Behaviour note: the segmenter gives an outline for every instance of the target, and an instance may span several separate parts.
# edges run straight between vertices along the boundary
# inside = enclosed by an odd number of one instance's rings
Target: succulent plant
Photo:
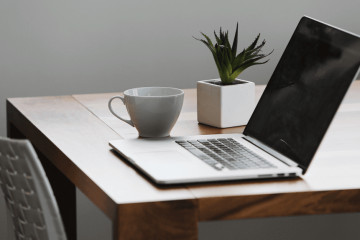
[[[247,48],[243,50],[240,54],[236,55],[237,50],[238,34],[238,25],[237,23],[236,31],[232,46],[230,44],[228,38],[228,30],[225,34],[220,28],[219,38],[214,30],[214,34],[216,39],[216,44],[214,45],[208,36],[201,32],[201,33],[205,38],[206,40],[194,38],[204,43],[210,50],[214,58],[221,80],[223,84],[231,84],[239,74],[243,72],[247,68],[254,65],[264,64],[270,60],[263,62],[256,62],[270,55],[273,51],[268,54],[259,54],[262,48],[266,43],[265,39],[259,46],[256,46],[260,36],[260,33],[251,45]]]

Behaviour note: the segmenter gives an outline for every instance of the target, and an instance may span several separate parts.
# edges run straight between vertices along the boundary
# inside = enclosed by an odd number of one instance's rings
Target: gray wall
[[[258,33],[267,40],[264,52],[275,49],[268,64],[247,69],[240,77],[264,85],[268,80],[301,16],[307,15],[359,34],[360,30],[359,2],[352,0],[335,1],[315,0],[292,1],[286,0],[264,1],[237,1],[233,0],[211,1],[188,0],[178,1],[115,0],[103,1],[86,0],[38,1],[22,1],[0,0],[0,135],[6,135],[6,127],[5,98],[17,97],[109,92],[123,91],[129,88],[143,86],[170,86],[182,88],[194,88],[198,80],[217,78],[217,72],[209,51],[201,43],[194,40],[192,36],[200,37],[199,30],[210,35],[221,26],[229,30],[232,38],[237,21],[239,24],[239,45],[244,47],[250,44]],[[200,237],[204,239],[212,239],[206,232],[211,233],[215,229],[220,233],[225,232],[229,239],[239,239],[229,233],[239,233],[261,237],[256,229],[266,221],[279,224],[298,231],[297,224],[308,226],[318,223],[324,228],[311,227],[306,239],[338,239],[340,235],[346,235],[348,239],[358,239],[360,234],[351,227],[351,221],[360,222],[360,215],[353,214],[312,217],[235,221],[225,223],[200,223]],[[85,204],[87,198],[81,197],[80,218],[89,219],[88,215],[96,214],[96,208],[89,203]],[[5,208],[2,197],[0,203],[0,239],[3,239],[6,231],[5,222]],[[88,227],[86,231],[81,227],[80,231],[88,234],[85,239],[99,239],[89,230],[106,231],[108,225],[95,224],[99,229]],[[292,231],[288,230],[285,235],[281,235],[279,226],[267,230],[280,240],[282,236],[291,236]],[[81,221],[81,226],[91,226],[91,222]]]

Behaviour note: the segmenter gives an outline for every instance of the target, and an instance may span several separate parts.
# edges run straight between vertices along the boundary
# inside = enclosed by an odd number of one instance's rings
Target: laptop
[[[351,33],[308,17],[304,16],[296,28],[247,125],[242,134],[225,134],[159,138],[150,138],[127,140],[115,140],[109,142],[110,146],[157,184],[173,184],[218,181],[266,178],[296,177],[305,174],[332,120],[348,89],[359,73],[360,59],[360,36]]]

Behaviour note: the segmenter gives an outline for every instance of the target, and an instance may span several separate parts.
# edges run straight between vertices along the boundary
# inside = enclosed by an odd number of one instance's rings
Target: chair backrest
[[[0,185],[4,195],[7,207],[12,216],[15,235],[16,239],[37,240],[66,240],[66,236],[57,204],[50,185],[43,168],[38,158],[34,149],[28,140],[13,140],[6,138],[0,137]]]

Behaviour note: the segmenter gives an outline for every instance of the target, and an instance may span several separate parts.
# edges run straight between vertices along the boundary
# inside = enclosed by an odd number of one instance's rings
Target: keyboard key
[[[198,150],[198,149],[194,147],[185,147],[185,149],[189,150],[189,151],[197,149],[195,150]],[[199,150],[199,151],[200,151],[201,150]]]
[[[175,141],[180,145],[199,158],[209,165],[217,170],[221,170],[225,167],[230,170],[243,169],[270,168],[276,167],[261,157],[251,151],[232,138],[224,139],[226,138],[221,138],[217,139],[207,139],[190,140],[186,141],[182,140]]]
[[[224,166],[222,164],[218,163],[217,163],[213,166],[216,168],[220,170],[224,168]]]

